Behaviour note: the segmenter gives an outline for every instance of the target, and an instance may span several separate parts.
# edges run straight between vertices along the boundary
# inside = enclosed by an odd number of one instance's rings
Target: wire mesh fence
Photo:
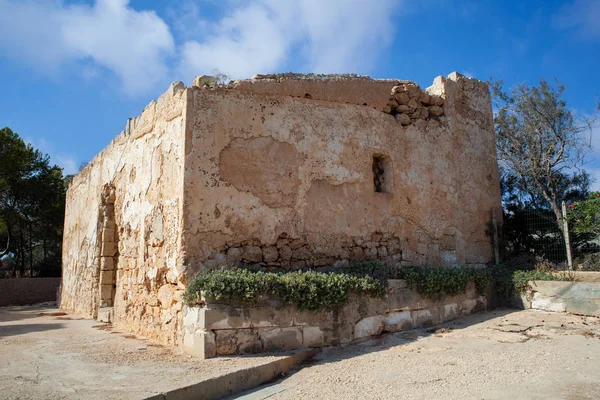
[[[512,256],[526,254],[532,254],[543,258],[557,264],[567,263],[567,256],[565,243],[562,232],[552,211],[548,210],[534,210],[522,209],[516,211],[505,213],[504,226],[504,238],[506,246],[507,255]]]
[[[578,234],[569,229],[567,224],[557,222],[556,216],[552,210],[528,209],[518,209],[504,212],[504,223],[503,236],[507,258],[516,257],[527,255],[548,261],[555,265],[557,269],[593,269],[600,270],[600,238],[587,234]]]

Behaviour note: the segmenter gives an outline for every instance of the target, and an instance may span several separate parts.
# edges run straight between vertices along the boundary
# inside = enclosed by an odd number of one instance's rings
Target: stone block
[[[226,255],[227,263],[231,265],[235,265],[241,261],[243,252],[241,248],[233,247],[228,249]]]
[[[101,239],[102,243],[107,243],[116,241],[115,240],[115,232],[114,227],[109,227],[111,228],[104,227],[101,232]]]
[[[114,270],[115,268],[114,263],[114,259],[111,255],[110,257],[101,257],[100,260],[100,269],[103,270]]]
[[[377,315],[364,318],[357,323],[354,328],[354,339],[360,339],[368,337],[380,335],[383,330],[383,322],[386,316],[380,315]]]
[[[217,355],[230,355],[241,354],[245,352],[252,353],[256,353],[262,351],[262,345],[257,331],[252,329],[230,329],[228,330],[220,330],[214,331],[215,336],[216,352]]]
[[[362,318],[375,315],[385,315],[389,311],[389,307],[388,302],[384,299],[360,295],[352,294],[351,297],[355,299],[358,304],[358,311],[359,319]]]
[[[372,260],[377,258],[377,250],[374,246],[373,248],[366,248],[364,251],[364,255],[367,260]]]
[[[350,257],[350,251],[346,248],[340,248],[337,254],[340,259],[344,260],[348,260]]]
[[[486,301],[484,297],[481,297],[476,299],[468,298],[460,302],[459,307],[461,315],[468,315],[486,310]]]
[[[381,246],[377,248],[377,253],[379,258],[384,258],[388,256],[388,251],[386,247],[385,246]]]
[[[243,313],[243,317],[246,318],[251,327],[256,328],[288,327],[293,325],[295,310],[290,307],[252,307],[250,308],[244,308]],[[238,325],[242,324],[246,325],[246,321],[242,322],[239,318],[230,316],[228,321]]]
[[[440,324],[441,320],[439,310],[436,308],[431,308],[429,309],[425,309],[412,311],[411,314],[415,328],[422,327],[428,327]]]
[[[279,257],[279,253],[277,247],[275,246],[271,246],[263,248],[263,260],[266,262],[272,262],[276,261]]]
[[[98,311],[98,314],[97,319],[99,322],[110,323],[113,321],[114,308],[112,307],[100,307]]]
[[[538,309],[557,312],[567,312],[567,306],[563,300],[563,299],[555,297],[547,297],[535,292],[531,304],[531,309]]]
[[[439,106],[429,106],[428,109],[430,115],[437,116],[441,116],[444,112],[443,108]]]
[[[303,240],[299,239],[293,239],[289,244],[290,248],[293,250],[299,249],[301,247],[305,245],[305,243]]]
[[[325,340],[323,331],[318,327],[302,327],[303,339],[303,347],[323,347],[325,344]]]
[[[362,260],[364,257],[364,251],[362,247],[361,247],[355,246],[357,247],[353,247],[350,251],[350,258],[356,260]]]
[[[402,311],[400,312],[391,312],[386,315],[384,319],[384,325],[383,330],[386,332],[396,332],[400,331],[409,330],[413,328],[413,320],[410,311]]]
[[[456,303],[449,303],[451,304],[446,304],[440,307],[441,320],[444,322],[451,321],[459,317],[460,315],[459,305]]]
[[[103,244],[102,242],[101,256],[104,257],[112,257],[116,255],[117,253],[117,247],[116,243],[112,242],[104,242]]]
[[[166,284],[161,286],[158,292],[157,296],[161,306],[164,309],[170,308],[174,301],[174,293],[176,289],[175,285]]]
[[[331,266],[334,264],[335,260],[334,258],[329,257],[327,258],[321,258],[314,261],[314,267],[318,267]]]
[[[107,300],[112,300],[113,296],[114,289],[114,285],[112,284],[103,284],[105,285],[100,285],[100,297],[102,301]]]
[[[328,328],[333,329],[334,312],[330,310],[310,311],[306,310],[302,311],[295,310],[289,314],[292,318],[292,324],[290,325],[307,327],[312,326],[317,326],[321,328]]]
[[[406,288],[407,289],[394,289],[388,294],[388,299],[389,310],[396,311],[412,310],[419,309],[432,308],[436,306],[436,302],[434,300],[420,296],[417,291]]]
[[[282,260],[287,261],[291,260],[292,256],[292,249],[287,245],[283,245],[279,250],[279,255]]]
[[[113,285],[115,282],[115,270],[110,270],[106,271],[101,269],[100,274],[100,284],[103,285]]]
[[[389,255],[394,255],[400,253],[401,248],[400,245],[400,241],[397,239],[393,239],[389,240],[387,247]]]
[[[183,321],[184,325],[184,329],[186,333],[193,333],[198,329],[204,327],[200,323],[199,318],[200,320],[200,311],[203,309],[199,307],[191,307],[185,306],[183,309],[183,313],[184,317]]]
[[[183,343],[184,351],[192,355],[205,359],[214,357],[217,355],[216,351],[215,334],[210,331],[197,330],[191,333],[185,332]]]
[[[265,352],[287,351],[297,349],[303,347],[302,328],[298,327],[290,327],[286,328],[271,328],[259,330],[260,338]]]
[[[261,262],[263,257],[261,248],[257,246],[245,246],[242,248],[243,252],[242,256],[243,260],[250,262]]]
[[[313,256],[312,255],[310,251],[307,247],[302,247],[292,251],[292,259],[299,260],[305,260],[309,259]]]

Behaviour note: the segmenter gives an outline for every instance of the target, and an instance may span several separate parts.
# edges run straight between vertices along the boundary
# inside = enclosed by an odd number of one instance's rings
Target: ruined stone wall
[[[90,317],[97,317],[100,306],[113,306],[112,321],[117,327],[168,343],[175,343],[181,319],[181,304],[178,300],[183,288],[180,271],[183,171],[185,119],[187,94],[182,84],[174,85],[156,101],[151,102],[138,118],[132,119],[126,131],[120,134],[75,177],[67,194],[63,249],[63,272],[61,308]],[[106,189],[110,187],[114,192],[107,203]]]
[[[489,91],[484,83],[452,73],[448,78],[440,77],[425,92],[408,81],[384,81],[347,77],[319,80],[269,75],[252,81],[241,81],[223,88],[191,87],[186,140],[183,237],[186,273],[189,278],[199,271],[239,263],[262,265],[275,270],[319,267],[356,259],[391,260],[414,265],[480,264],[490,261],[494,255],[490,232],[491,208],[500,208],[500,193]]]

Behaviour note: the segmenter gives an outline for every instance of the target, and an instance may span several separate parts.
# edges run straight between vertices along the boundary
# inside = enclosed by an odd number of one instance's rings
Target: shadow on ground
[[[395,333],[385,333],[376,338],[359,343],[325,348],[321,354],[307,361],[284,377],[280,377],[272,382],[258,387],[249,391],[225,398],[230,400],[240,398],[249,400],[270,397],[270,392],[275,393],[282,389],[275,389],[276,386],[286,387],[286,381],[301,369],[318,365],[334,364],[339,362],[373,353],[382,352],[394,347],[403,346],[431,336],[440,336],[453,331],[458,331],[496,318],[503,317],[523,310],[503,308],[499,308],[494,310],[472,315],[439,325]]]
[[[0,338],[8,337],[12,336],[21,335],[34,332],[39,332],[59,329],[63,329],[64,325],[60,323],[51,323],[47,324],[21,324],[4,326],[0,327]]]

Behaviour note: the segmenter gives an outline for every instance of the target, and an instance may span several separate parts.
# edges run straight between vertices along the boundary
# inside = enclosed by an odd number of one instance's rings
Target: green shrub
[[[444,296],[454,296],[460,294],[465,293],[469,284],[473,283],[478,293],[482,294],[484,293],[491,278],[491,276],[487,270],[483,268],[445,268],[423,267],[407,266],[402,268],[403,275],[407,282],[408,287],[415,290],[425,297],[436,299],[442,298]]]
[[[272,273],[239,269],[219,270],[199,275],[188,287],[184,296],[185,301],[190,305],[196,304],[198,298],[198,294],[201,290],[206,297],[227,301],[232,300],[251,304],[256,303],[261,296],[273,295],[279,298],[287,305],[292,305],[302,309],[316,310],[323,309],[331,309],[346,303],[350,292],[375,297],[382,297],[385,293],[385,288],[382,282],[366,276],[362,277],[340,273],[325,273],[313,271],[299,271],[287,273]]]
[[[357,276],[369,276],[385,283],[389,279],[404,279],[403,268],[398,264],[387,263],[376,261],[360,261],[351,263],[348,266],[335,269],[331,271]]]
[[[500,298],[504,300],[508,300],[515,294],[523,293],[531,289],[529,282],[535,280],[551,281],[560,279],[547,270],[531,270],[527,271],[521,270],[517,270],[501,265],[497,265],[489,268],[495,287],[497,293]]]
[[[500,299],[509,300],[514,293],[521,293],[530,289],[529,280],[561,280],[550,272],[541,270],[523,271],[504,266],[496,266],[485,268],[464,268],[401,266],[370,261],[357,263],[325,272],[304,271],[274,273],[242,269],[218,270],[197,276],[188,287],[184,296],[185,301],[190,305],[197,304],[198,294],[202,291],[206,297],[222,301],[238,301],[248,304],[254,304],[263,296],[273,296],[281,300],[284,304],[310,310],[331,309],[347,303],[350,292],[373,297],[381,297],[385,295],[385,284],[387,279],[405,279],[409,288],[415,290],[422,296],[438,300],[446,296],[453,296],[465,293],[469,285],[473,284],[479,294],[483,294],[491,280]]]

